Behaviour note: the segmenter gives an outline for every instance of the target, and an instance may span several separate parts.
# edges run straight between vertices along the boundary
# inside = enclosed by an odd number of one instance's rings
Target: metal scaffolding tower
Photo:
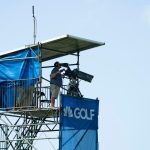
[[[36,149],[34,146],[34,141],[41,140],[49,139],[50,140],[55,139],[59,140],[59,115],[60,111],[56,108],[57,109],[44,109],[38,110],[40,109],[34,110],[23,110],[7,112],[3,113],[2,111],[0,114],[0,150],[6,150],[10,149],[15,150],[29,150]],[[42,136],[38,136],[39,133],[43,132]],[[46,133],[49,133],[49,136],[46,136]]]
[[[11,85],[13,85],[13,97],[15,94],[14,101],[14,106],[10,107],[11,105],[4,107],[4,101],[0,102],[0,150],[38,150],[37,146],[36,148],[37,141],[48,140],[51,142],[49,149],[55,149],[53,150],[59,149],[60,125],[60,117],[61,109],[59,101],[57,107],[53,108],[50,107],[50,83],[49,79],[45,79],[42,74],[42,69],[48,68],[53,66],[42,66],[42,62],[68,55],[72,55],[77,57],[77,63],[71,65],[77,65],[77,69],[79,70],[79,52],[92,48],[103,45],[106,43],[97,42],[69,35],[66,35],[53,39],[48,40],[43,42],[32,45],[26,46],[24,48],[3,52],[5,53],[0,53],[0,63],[7,60],[10,61],[10,58],[7,57],[8,55],[13,54],[17,52],[20,52],[28,48],[30,49],[39,48],[41,52],[35,57],[39,60],[40,66],[40,77],[38,81],[36,80],[32,89],[26,90],[26,82],[22,81],[21,83],[16,81],[11,81]],[[25,98],[25,102],[18,104],[17,97],[16,95],[24,92],[28,97]],[[12,93],[8,91],[4,93],[5,88],[4,90],[2,86],[0,88],[0,93],[1,99],[5,98],[11,98],[11,95],[8,96],[7,94]],[[49,86],[43,85],[42,80],[48,81]],[[34,105],[29,104],[28,100],[34,101]],[[16,58],[15,60],[20,60],[20,58]],[[17,88],[18,85],[22,87],[21,88]],[[56,141],[51,143],[52,140]],[[31,57],[26,59],[33,58]],[[4,59],[5,57],[8,59]]]

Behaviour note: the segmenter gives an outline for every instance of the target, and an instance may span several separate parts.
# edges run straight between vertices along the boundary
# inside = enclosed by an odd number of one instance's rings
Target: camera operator
[[[60,70],[61,66],[61,65],[58,61],[54,63],[54,67],[52,71],[51,70],[50,79],[51,89],[50,87],[51,91],[51,106],[54,107],[55,105],[55,99],[57,99],[60,89],[60,88],[62,85],[62,78],[61,71],[62,73],[65,69]]]

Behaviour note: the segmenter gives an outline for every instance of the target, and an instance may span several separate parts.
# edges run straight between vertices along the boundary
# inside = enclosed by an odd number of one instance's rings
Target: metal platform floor
[[[58,107],[51,107],[47,108],[16,108],[12,110],[6,111],[2,111],[0,112],[1,116],[2,114],[4,115],[17,117],[21,116],[20,117],[25,115],[29,117],[36,118],[50,118],[58,117],[60,112],[60,108]]]

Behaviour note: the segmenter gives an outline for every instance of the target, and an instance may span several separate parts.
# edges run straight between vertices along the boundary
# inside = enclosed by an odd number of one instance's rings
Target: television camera
[[[83,96],[80,91],[79,88],[79,79],[89,82],[91,82],[94,76],[78,70],[77,68],[73,70],[71,70],[68,63],[61,63],[60,65],[63,67],[67,68],[65,71],[64,75],[63,73],[64,77],[68,77],[69,81],[68,89],[67,90],[67,94],[73,96],[79,97],[83,97]]]

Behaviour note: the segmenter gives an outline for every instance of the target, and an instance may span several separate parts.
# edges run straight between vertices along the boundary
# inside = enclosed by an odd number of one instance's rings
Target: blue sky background
[[[150,150],[150,67],[149,69],[150,61],[150,1],[146,0],[65,0],[62,1],[58,0],[29,0],[31,1],[23,0],[6,0],[0,2],[0,39],[1,43],[0,47],[0,51],[15,49],[33,43],[33,30],[32,5],[35,5],[35,14],[38,21],[38,26],[37,41],[42,41],[68,33],[69,34],[106,43],[106,45],[101,47],[82,52],[80,58],[81,70],[94,75],[93,82],[90,84],[86,82],[81,82],[81,91],[85,97],[94,98],[98,97],[101,101],[100,102],[99,131],[100,150]],[[61,60],[71,63],[72,59],[71,57],[66,57]],[[44,74],[49,74],[49,72]]]

